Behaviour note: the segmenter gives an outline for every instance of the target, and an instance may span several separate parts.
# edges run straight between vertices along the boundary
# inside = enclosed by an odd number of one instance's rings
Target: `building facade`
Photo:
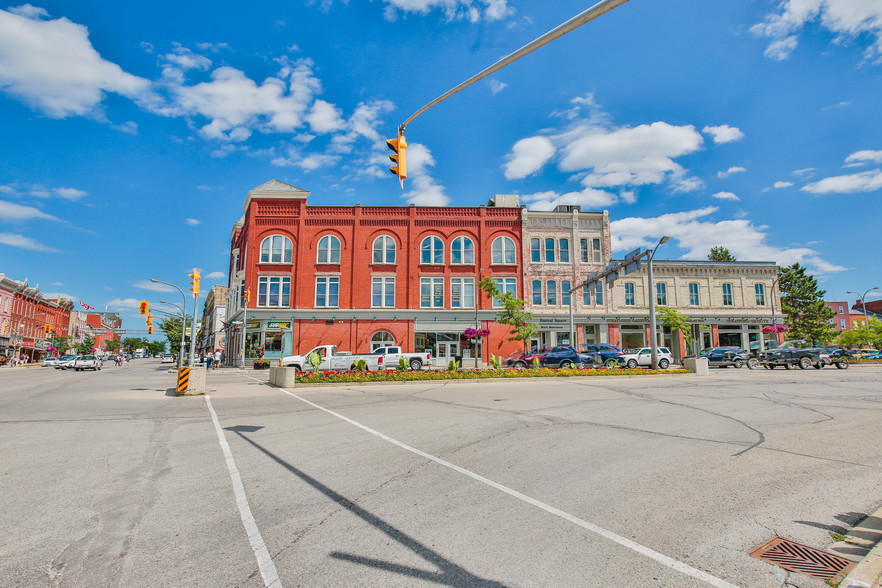
[[[51,342],[54,337],[69,337],[70,314],[72,309],[72,303],[67,299],[49,300],[40,293],[39,286],[29,287],[27,280],[20,282],[3,276],[0,280],[4,284],[3,291],[13,291],[8,319],[10,327],[6,355],[24,356],[27,362],[39,362],[50,352]],[[8,295],[4,295],[4,305]]]
[[[220,285],[214,285],[208,292],[203,308],[202,323],[202,339],[200,343],[200,350],[204,353],[213,353],[217,351],[225,352],[226,336],[225,322],[226,318],[226,308],[228,287]]]
[[[226,361],[229,366],[258,357],[275,358],[306,351],[321,343],[359,353],[385,345],[400,345],[407,351],[429,351],[440,366],[455,357],[488,362],[491,354],[504,357],[522,348],[522,343],[508,341],[510,328],[495,322],[499,305],[475,287],[482,278],[491,277],[501,289],[523,299],[538,329],[529,346],[604,343],[627,347],[648,345],[648,296],[645,269],[589,291],[579,287],[589,274],[603,270],[612,261],[609,212],[583,212],[573,205],[546,212],[525,210],[516,195],[498,195],[480,207],[359,206],[313,206],[306,203],[310,192],[273,180],[248,192],[243,214],[231,231],[230,279],[226,299]],[[723,262],[655,261],[657,302],[686,314],[693,322],[698,347],[723,345],[762,346],[762,326],[775,322],[777,265],[767,262]],[[662,341],[678,358],[689,354],[682,336],[660,329]],[[476,328],[490,330],[484,339],[465,339],[464,331]]]

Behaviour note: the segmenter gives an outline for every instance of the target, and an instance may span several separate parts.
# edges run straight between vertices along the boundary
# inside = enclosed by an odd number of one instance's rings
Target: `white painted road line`
[[[231,479],[238,509],[252,549],[256,557],[260,572],[265,584],[269,588],[283,588],[277,571],[251,512],[239,472],[213,406],[210,400],[210,396],[206,394],[205,399],[212,418]]]
[[[568,521],[649,558],[669,568],[698,579],[718,588],[738,588],[738,586],[658,552],[624,537],[530,497],[454,464],[405,444],[340,414],[303,398],[283,388],[283,392],[309,405],[344,421],[403,449],[455,471]]]

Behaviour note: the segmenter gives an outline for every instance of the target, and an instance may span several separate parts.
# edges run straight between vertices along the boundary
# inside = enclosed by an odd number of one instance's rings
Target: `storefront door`
[[[436,356],[438,365],[446,366],[455,358],[453,357],[460,355],[460,342],[436,342]]]

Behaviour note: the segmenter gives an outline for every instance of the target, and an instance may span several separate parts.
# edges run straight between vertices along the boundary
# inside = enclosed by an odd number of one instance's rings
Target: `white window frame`
[[[540,280],[531,280],[531,286],[532,304],[536,306],[542,306],[544,300],[543,296],[542,281]]]
[[[263,308],[286,308],[290,307],[291,278],[287,276],[273,276],[258,276],[257,306]],[[277,304],[270,304],[270,300],[272,296],[277,296]],[[273,289],[277,291],[273,295]]]
[[[340,280],[340,276],[316,276],[315,287],[315,308],[339,308]],[[324,303],[320,304],[319,297],[320,284],[324,284]],[[336,286],[336,294],[331,294],[332,286]],[[331,304],[333,296],[336,296],[336,304]]]
[[[755,300],[757,306],[766,306],[765,297],[765,285],[762,283],[755,283]]]
[[[475,308],[475,277],[452,277],[450,281],[450,308]],[[458,295],[459,300],[455,299]]]
[[[317,264],[330,265],[339,265],[341,256],[341,241],[336,235],[325,235],[318,241],[317,258]],[[336,249],[333,245],[336,244]]]
[[[688,285],[690,301],[690,306],[700,306],[700,287],[697,282],[693,282]]]
[[[502,293],[509,292],[516,296],[517,294],[517,278],[512,277],[508,278],[492,278],[497,287]],[[493,307],[498,308],[502,307],[501,303],[498,298],[493,298]]]
[[[666,283],[662,282],[656,282],[656,303],[661,306],[667,306],[667,294]]]
[[[624,306],[636,306],[636,288],[634,282],[624,282]],[[630,303],[629,300],[629,295],[630,297]]]
[[[420,265],[444,265],[444,242],[438,235],[431,235],[424,238],[420,245]],[[429,260],[426,259],[428,253]],[[426,247],[427,242],[430,244]]]
[[[558,243],[559,263],[569,263],[570,259],[570,248],[569,246],[570,242],[568,238],[559,238]]]
[[[734,299],[733,292],[732,283],[723,283],[722,286],[723,298],[722,300],[723,306],[734,306]]]
[[[394,238],[388,235],[379,235],[374,241],[372,247],[372,264],[377,265],[392,265],[396,264],[397,245]],[[377,261],[377,254],[380,253],[381,261]]]
[[[395,308],[396,285],[394,276],[372,276],[371,301],[372,308]],[[391,294],[387,289],[391,284]],[[378,295],[380,304],[376,304]]]
[[[540,263],[542,260],[542,253],[541,249],[542,245],[542,240],[539,238],[531,238],[530,240],[531,262],[536,263]]]
[[[293,242],[287,236],[280,234],[274,234],[266,237],[261,241],[260,250],[260,264],[289,264],[292,262],[293,248]],[[275,240],[280,240],[280,247],[275,247]],[[276,255],[278,251],[278,259],[274,259]],[[234,271],[238,271],[237,267]]]
[[[546,294],[546,304],[550,306],[558,306],[557,297],[557,280],[546,280],[545,284]]]
[[[451,246],[450,265],[475,265],[475,246],[473,240],[466,236],[458,236],[452,240]],[[458,253],[460,260],[456,261],[455,257]]]
[[[516,246],[514,240],[507,236],[500,236],[493,240],[491,247],[491,263],[495,265],[513,265],[517,263],[517,259]]]
[[[420,308],[444,308],[444,276],[422,276],[420,279]]]

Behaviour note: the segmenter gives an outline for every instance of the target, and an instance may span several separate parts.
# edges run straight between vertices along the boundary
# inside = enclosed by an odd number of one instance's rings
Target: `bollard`
[[[695,372],[695,375],[700,375],[705,376],[709,375],[709,368],[708,359],[703,357],[697,358],[688,358],[684,360],[684,367]]]
[[[203,366],[194,366],[192,367],[182,367],[178,372],[178,379],[176,389],[176,396],[203,394],[205,389],[206,373],[206,368]]]

